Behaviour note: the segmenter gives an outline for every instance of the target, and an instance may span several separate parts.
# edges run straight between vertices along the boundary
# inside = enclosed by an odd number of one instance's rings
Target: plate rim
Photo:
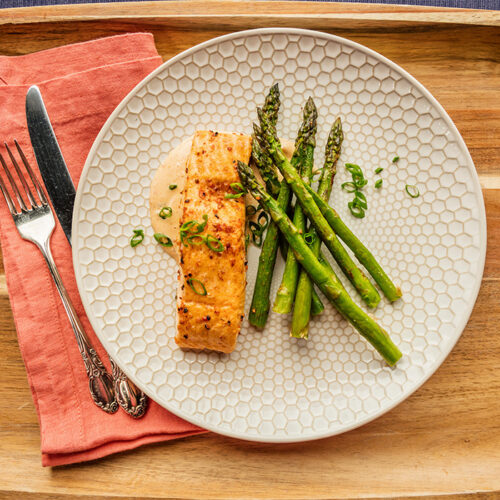
[[[413,84],[437,109],[450,128],[457,136],[466,159],[473,168],[469,168],[476,193],[480,193],[478,203],[480,226],[480,254],[478,260],[480,272],[472,293],[473,298],[468,305],[468,310],[457,328],[460,332],[440,359],[431,366],[427,374],[408,391],[404,392],[387,406],[354,423],[335,430],[329,430],[310,435],[291,437],[256,436],[242,435],[230,430],[221,429],[184,412],[179,408],[172,409],[159,402],[152,396],[148,386],[135,378],[119,360],[112,358],[134,383],[159,405],[168,411],[192,424],[221,435],[247,441],[269,443],[291,443],[311,441],[339,435],[362,426],[389,412],[409,397],[425,383],[445,361],[463,334],[477,300],[484,272],[487,244],[487,229],[485,204],[477,170],[464,139],[453,121],[444,108],[425,86],[402,67],[381,54],[366,46],[348,39],[325,32],[298,28],[276,27],[270,27],[238,31],[210,39],[185,50],[164,62],[133,87],[116,107],[107,119],[96,137],[87,156],[80,177],[76,194],[72,220],[73,242],[78,241],[79,214],[83,190],[83,182],[87,177],[91,162],[103,138],[116,118],[130,99],[134,97],[138,90],[164,70],[186,56],[212,45],[236,38],[258,35],[288,34],[308,36],[325,39],[346,45],[372,56],[388,65],[392,69],[398,71]],[[85,312],[94,331],[103,348],[108,352],[108,342],[91,310],[89,301],[83,285],[77,246],[72,247],[72,258],[78,290]]]

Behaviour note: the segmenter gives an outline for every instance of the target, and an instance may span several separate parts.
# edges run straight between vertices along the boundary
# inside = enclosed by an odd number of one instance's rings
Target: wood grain
[[[212,434],[148,446],[93,462],[48,470],[40,466],[38,424],[18,347],[1,262],[0,269],[0,362],[2,377],[0,390],[0,498],[28,498],[47,499],[108,497],[201,499],[254,498],[349,498],[426,496],[449,494],[453,500],[500,499],[500,380],[497,373],[500,362],[500,150],[500,34],[497,16],[480,18],[481,26],[455,24],[461,11],[449,15],[450,22],[434,22],[435,18],[425,18],[427,9],[372,5],[366,6],[286,4],[288,18],[278,17],[283,23],[297,26],[299,16],[305,16],[307,25],[353,39],[391,58],[423,83],[444,106],[460,130],[470,150],[480,176],[487,210],[488,249],[482,289],[466,329],[449,357],[425,385],[394,410],[360,429],[322,441],[281,446],[242,442]],[[161,8],[153,2],[148,15],[139,7],[121,6],[114,11],[108,4],[99,11],[106,21],[90,20],[87,7],[16,10],[16,18],[0,27],[0,55],[18,55],[67,43],[132,31],[152,31],[161,55],[166,59],[194,44],[225,33],[255,25],[263,26],[280,13],[280,2],[252,5],[242,1],[239,8],[228,2],[189,8],[189,19],[205,15],[203,23],[173,22],[187,11],[179,2],[168,2]],[[392,13],[421,15],[418,21],[391,22],[386,16]],[[227,12],[249,13],[251,24],[245,16],[219,17],[223,7]],[[357,17],[364,15],[362,22],[347,23],[336,14]],[[5,11],[0,11],[0,22],[6,23]],[[130,18],[135,11],[142,19]]]
[[[310,2],[290,2],[286,1],[260,2],[217,0],[191,1],[147,2],[130,2],[117,4],[71,5],[7,9],[0,11],[0,23],[26,23],[95,20],[126,19],[139,20],[157,19],[166,24],[189,26],[193,28],[204,28],[208,24],[215,24],[240,30],[264,25],[271,26],[283,26],[296,25],[298,21],[302,27],[332,26],[332,22],[338,25],[358,27],[390,22],[399,26],[422,22],[431,23],[455,23],[498,26],[500,22],[500,15],[493,11],[416,6],[365,4]]]

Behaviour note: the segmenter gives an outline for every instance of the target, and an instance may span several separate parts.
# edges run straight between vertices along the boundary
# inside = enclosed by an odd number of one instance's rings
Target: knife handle
[[[56,266],[51,253],[48,241],[45,245],[39,247],[46,261],[73,329],[80,353],[84,363],[89,381],[89,387],[92,398],[96,405],[104,411],[108,413],[114,413],[118,410],[118,406],[115,395],[112,377],[106,370],[99,356],[91,344],[85,332],[78,316],[69,297]]]

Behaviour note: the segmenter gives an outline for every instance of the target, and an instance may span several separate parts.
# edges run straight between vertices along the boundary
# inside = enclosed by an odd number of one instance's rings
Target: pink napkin
[[[9,294],[17,330],[19,342],[40,424],[42,460],[43,466],[53,466],[95,459],[113,453],[134,448],[143,444],[189,436],[203,431],[173,415],[153,402],[142,419],[134,420],[121,410],[110,416],[94,405],[90,396],[86,374],[72,330],[42,256],[35,246],[21,239],[4,202],[0,199],[0,236]],[[88,152],[96,136],[112,111],[135,85],[162,62],[156,50],[152,35],[139,33],[118,36],[62,47],[18,57],[0,57],[0,138],[11,143],[16,138],[24,150],[32,166],[36,166],[26,125],[25,98],[29,86],[35,84],[39,86],[73,180],[77,184]],[[74,276],[70,247],[61,228],[57,224],[51,243],[53,254],[67,289],[92,343],[109,369],[108,359],[91,328],[80,299]],[[1,146],[0,152],[7,157]]]

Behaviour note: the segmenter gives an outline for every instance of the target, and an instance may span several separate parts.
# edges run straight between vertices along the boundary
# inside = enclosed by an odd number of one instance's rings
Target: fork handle
[[[84,363],[89,381],[89,387],[92,398],[96,405],[107,413],[114,413],[118,410],[118,406],[113,385],[113,380],[110,374],[106,370],[96,351],[92,346],[84,330],[80,320],[73,306],[56,266],[47,240],[45,244],[41,245],[37,244],[45,259],[55,283],[74,332],[78,347]]]
[[[119,405],[129,415],[137,419],[142,417],[146,411],[148,403],[148,399],[145,393],[138,389],[136,385],[131,381],[127,377],[124,373],[118,366],[112,358],[109,358],[111,363],[115,394]]]

